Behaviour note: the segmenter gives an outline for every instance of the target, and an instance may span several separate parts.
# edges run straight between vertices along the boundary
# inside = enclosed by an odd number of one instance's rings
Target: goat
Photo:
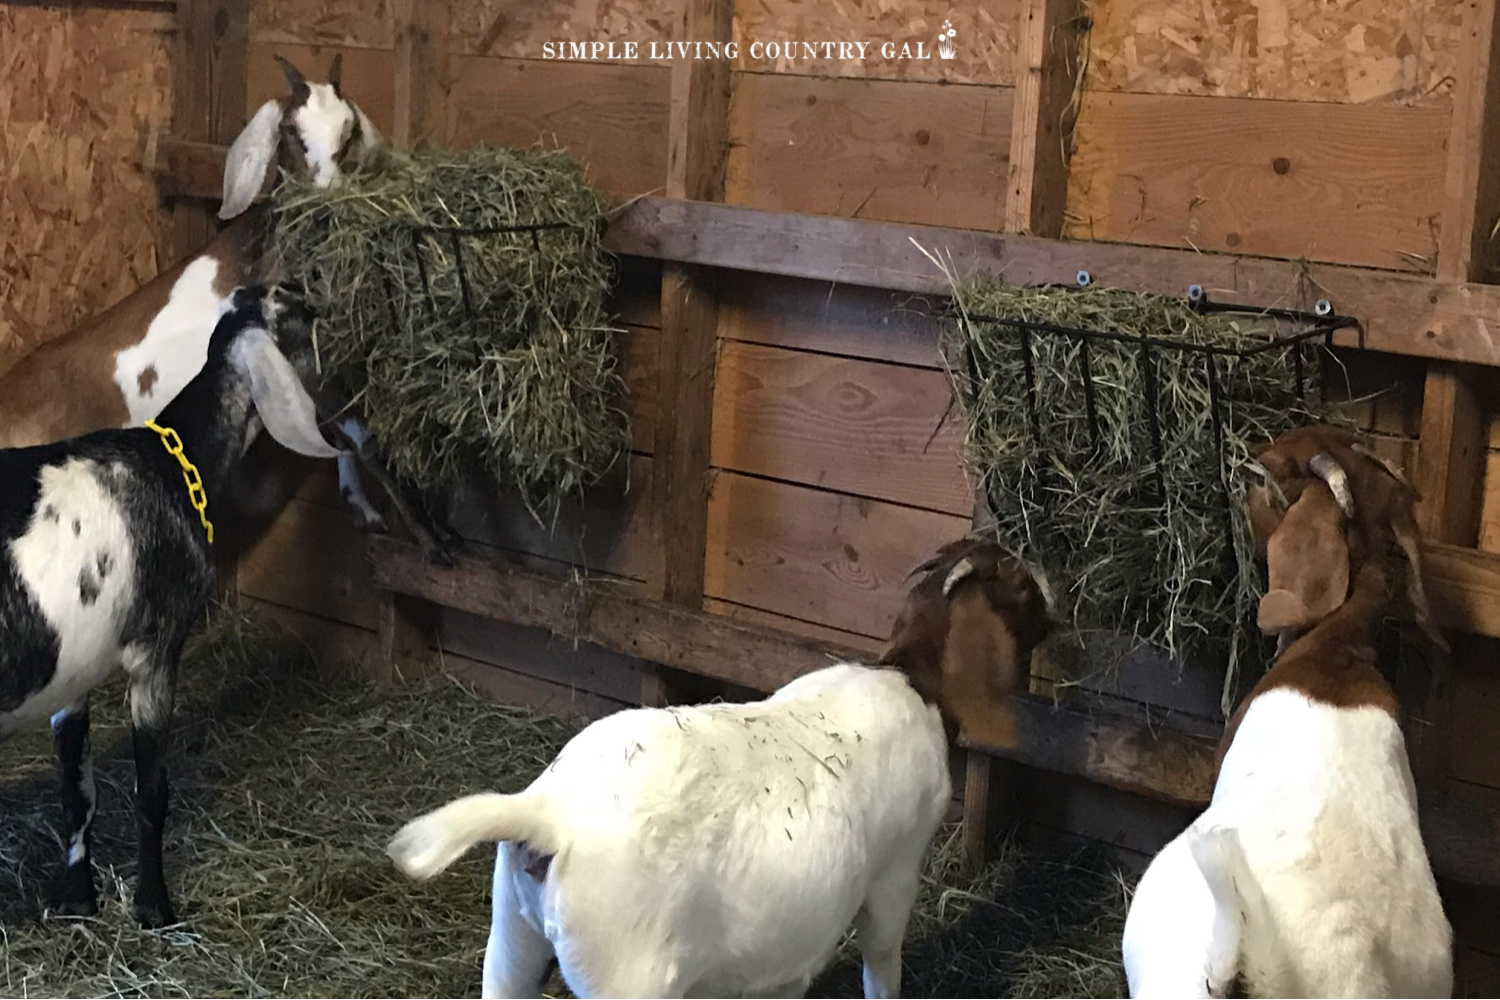
[[[1342,532],[1319,530],[1335,501],[1344,518],[1359,521],[1365,528],[1355,538],[1393,532],[1400,554],[1400,582],[1396,588],[1405,612],[1438,651],[1448,652],[1447,641],[1436,627],[1421,579],[1419,537],[1414,508],[1419,496],[1401,474],[1348,429],[1315,424],[1285,433],[1261,450],[1256,459],[1265,471],[1265,481],[1247,490],[1247,508],[1261,558],[1266,558],[1271,579],[1260,609],[1261,629],[1286,639],[1325,616],[1342,602],[1349,581],[1349,557]],[[1308,546],[1321,546],[1317,559],[1291,556],[1300,551],[1311,557]],[[1270,548],[1280,548],[1289,558],[1270,558]]]
[[[68,844],[57,909],[71,915],[96,911],[96,893],[89,854],[95,794],[89,747],[89,692],[121,666],[127,676],[137,780],[139,866],[132,913],[146,927],[175,923],[162,871],[162,838],[169,794],[165,760],[177,667],[184,641],[205,610],[212,583],[210,515],[234,468],[262,426],[294,452],[321,458],[339,453],[318,433],[313,403],[300,382],[310,368],[311,340],[297,342],[300,368],[294,368],[267,330],[289,343],[284,312],[295,307],[256,288],[234,292],[208,343],[204,366],[148,427],[102,430],[59,443],[0,451],[0,738],[50,719],[59,763]]]
[[[1252,520],[1269,562],[1326,560],[1330,551],[1342,552],[1347,589],[1325,599],[1307,589],[1290,596],[1323,616],[1290,642],[1231,717],[1221,740],[1215,789],[1208,809],[1154,858],[1137,886],[1124,929],[1122,950],[1131,996],[1224,996],[1240,976],[1250,996],[1431,997],[1452,995],[1452,939],[1420,833],[1415,789],[1394,692],[1376,666],[1376,634],[1391,598],[1396,567],[1416,573],[1398,534],[1411,518],[1412,495],[1361,464],[1377,461],[1344,446],[1336,455],[1315,447],[1298,467],[1314,472],[1282,516],[1265,504]],[[1342,436],[1295,433],[1279,439],[1272,457],[1293,453],[1311,441],[1348,443]],[[1277,544],[1277,533],[1301,510],[1291,529],[1311,541],[1307,551]],[[1317,575],[1306,568],[1290,568],[1280,577],[1305,582]],[[1291,467],[1266,463],[1280,477],[1290,478]],[[1407,594],[1420,593],[1420,581],[1407,576]]]
[[[263,207],[248,211],[278,157],[283,168],[327,186],[344,169],[379,166],[388,153],[382,136],[362,110],[341,92],[341,56],[335,56],[326,83],[309,83],[294,65],[277,56],[291,89],[287,96],[266,101],[228,148],[220,218],[235,220],[198,254],[177,264],[104,313],[30,352],[0,377],[0,448],[22,447],[64,440],[99,429],[135,426],[157,415],[203,367],[209,340],[229,293],[238,286],[262,281],[269,219]],[[354,509],[361,528],[385,531],[385,520],[369,500],[360,481],[358,460],[380,479],[398,513],[431,555],[443,552],[428,529],[416,517],[372,455],[366,431],[357,420],[340,419],[337,429],[348,439],[349,449],[337,455],[341,495]]]
[[[922,858],[951,798],[947,745],[954,731],[1006,710],[1007,697],[1026,683],[1031,649],[1049,630],[1047,607],[1038,585],[1014,558],[992,543],[966,539],[946,546],[924,564],[877,667],[843,663],[802,675],[759,703],[627,710],[593,723],[572,739],[527,790],[517,795],[480,794],[461,798],[404,826],[387,848],[400,869],[417,880],[434,876],[479,841],[498,840],[491,932],[484,962],[483,997],[536,995],[554,956],[572,991],[583,997],[801,996],[853,923],[863,955],[865,997],[899,996],[903,932],[916,895]]]

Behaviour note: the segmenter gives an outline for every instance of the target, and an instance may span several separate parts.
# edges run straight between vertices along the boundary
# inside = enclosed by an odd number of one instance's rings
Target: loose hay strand
[[[1040,566],[1058,586],[1059,614],[1074,624],[1075,640],[1092,631],[1117,632],[1181,660],[1208,659],[1225,664],[1225,700],[1233,692],[1242,646],[1251,640],[1254,605],[1264,587],[1241,497],[1254,452],[1277,435],[1305,422],[1336,419],[1324,399],[1314,349],[1294,348],[1238,353],[1284,332],[1271,317],[1199,312],[1180,299],[1109,289],[1063,290],[1006,286],[981,277],[955,286],[956,314],[945,323],[944,342],[950,375],[968,418],[966,462],[989,502],[994,534]],[[1149,370],[1142,365],[1140,345],[1037,331],[1025,334],[985,316],[1110,332],[1151,341]],[[1217,348],[1211,376],[1203,354],[1160,346],[1166,340]],[[1297,350],[1303,350],[1304,394],[1297,396],[1294,371]],[[1220,398],[1222,440],[1216,440],[1210,400]],[[1154,399],[1155,429],[1144,402]],[[1153,431],[1160,432],[1160,463]],[[1084,372],[1092,374],[1092,399]]]
[[[348,380],[355,406],[397,470],[418,483],[460,485],[476,468],[516,487],[530,508],[555,503],[594,482],[623,452],[628,438],[616,352],[617,329],[610,323],[603,303],[613,277],[611,261],[602,248],[602,205],[565,152],[538,148],[521,151],[481,147],[395,158],[387,170],[349,175],[327,189],[287,176],[274,192],[274,255],[278,274],[303,284],[318,318],[319,363]]]

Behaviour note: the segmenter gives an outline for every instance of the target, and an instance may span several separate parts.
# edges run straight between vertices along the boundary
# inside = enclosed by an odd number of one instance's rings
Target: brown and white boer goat
[[[1452,940],[1419,828],[1416,793],[1394,692],[1377,667],[1377,635],[1395,592],[1413,606],[1424,629],[1436,633],[1426,609],[1415,552],[1414,493],[1351,433],[1317,426],[1286,434],[1262,454],[1268,483],[1251,491],[1252,524],[1274,582],[1261,607],[1262,627],[1279,634],[1285,648],[1225,726],[1213,799],[1206,812],[1158,854],[1136,888],[1121,945],[1132,997],[1225,996],[1239,979],[1250,997],[1435,997],[1452,995]]]
[[[0,376],[0,448],[26,447],[69,439],[96,430],[135,426],[158,415],[201,369],[206,359],[210,337],[235,288],[264,283],[269,212],[252,204],[277,160],[285,170],[327,186],[345,169],[377,166],[389,152],[380,133],[362,110],[341,91],[341,56],[334,56],[326,83],[310,83],[294,65],[277,56],[290,88],[288,95],[264,102],[232,144],[227,154],[220,218],[235,220],[198,254],[175,265],[117,305],[66,334],[40,346]],[[437,547],[368,450],[368,435],[359,421],[345,417],[337,425],[353,448],[338,457],[340,490],[365,528],[384,529],[384,521],[362,489],[357,458],[378,478],[401,515],[432,553]]]

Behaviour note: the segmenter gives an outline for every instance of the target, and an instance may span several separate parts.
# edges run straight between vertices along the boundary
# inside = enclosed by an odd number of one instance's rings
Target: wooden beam
[[[1471,547],[1477,545],[1482,511],[1482,495],[1487,455],[1487,430],[1481,398],[1483,373],[1468,366],[1434,363],[1429,366],[1424,389],[1416,487],[1422,496],[1418,508],[1419,525],[1425,538],[1445,544]]]
[[[619,211],[606,234],[606,247],[616,254],[939,296],[950,292],[948,280],[918,247],[950,254],[959,275],[1001,274],[1016,284],[1071,283],[1080,269],[1088,270],[1098,284],[1164,294],[1184,294],[1189,284],[1200,284],[1218,301],[1311,306],[1320,296],[1365,323],[1365,331],[1340,331],[1333,339],[1340,346],[1485,365],[1500,365],[1500,285],[1448,282],[1383,270],[1120,244],[1046,239],[1040,237],[797,214],[678,199],[646,197]],[[205,187],[201,161],[194,159],[193,176],[178,178],[184,195],[217,198],[219,189]],[[158,173],[171,173],[159,159]]]
[[[461,556],[449,570],[426,563],[418,546],[383,535],[366,541],[376,587],[422,597],[441,605],[506,622],[546,629],[668,667],[763,692],[772,691],[800,675],[840,661],[862,659],[854,651],[639,596],[629,584],[612,580],[585,582],[581,588],[558,579]],[[1114,715],[1081,713],[1030,697],[1014,698],[1017,738],[1006,746],[976,745],[960,736],[964,748],[1052,771],[1075,775],[1150,798],[1194,806],[1206,805],[1213,786],[1215,742],[1210,738],[1189,734],[1160,723]],[[1500,886],[1500,856],[1493,849],[1500,831],[1495,815],[1441,788],[1425,795],[1421,813],[1435,869],[1458,880]]]
[[[653,560],[648,572],[648,590],[653,597],[697,610],[702,608],[707,529],[707,511],[713,394],[716,359],[718,303],[711,275],[691,265],[669,263],[663,270],[661,290],[662,328],[658,339],[657,386],[658,418],[654,435],[652,528]],[[726,60],[677,60],[672,63],[666,189],[670,197],[706,201],[723,199],[731,77]],[[673,34],[676,40],[727,42],[732,38],[732,0],[682,0]]]
[[[1107,243],[1082,242],[780,212],[650,197],[636,201],[614,218],[605,242],[612,252],[726,268],[937,295],[949,293],[949,281],[920,248],[949,255],[960,278],[977,273],[999,274],[1015,284],[1073,283],[1078,269],[1089,270],[1096,284],[1174,295],[1196,282],[1219,301],[1311,307],[1319,297],[1328,298],[1337,310],[1359,317],[1367,328],[1336,334],[1334,343],[1378,351],[1500,365],[1500,286],[1448,283],[1380,270]]]
[[[173,136],[190,141],[227,144],[246,121],[249,36],[249,4],[238,0],[179,0],[173,70]],[[201,250],[219,230],[212,207],[183,200],[173,207],[171,259],[174,263]],[[222,181],[213,184],[216,198]]]
[[[395,29],[394,39],[395,99],[392,143],[398,150],[411,151],[426,143],[445,140],[446,136],[446,114],[445,99],[450,83],[448,68],[449,25],[451,8],[450,0],[393,0],[392,13]]]
[[[1073,100],[1078,70],[1078,49],[1083,13],[1079,0],[1024,0],[1020,14],[1018,64],[1021,68],[1015,87],[1004,231],[1053,238],[1062,236],[1067,193],[1069,148],[1076,106]]]
[[[1497,0],[1466,0],[1463,6],[1463,39],[1453,100],[1437,267],[1438,278],[1453,281],[1481,281],[1495,278],[1496,245],[1490,233],[1500,215],[1500,33],[1497,29]]]

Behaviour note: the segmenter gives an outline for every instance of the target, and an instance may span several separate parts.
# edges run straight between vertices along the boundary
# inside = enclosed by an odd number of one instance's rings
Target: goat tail
[[[506,795],[494,793],[481,793],[459,798],[409,822],[398,831],[387,845],[386,852],[405,874],[416,880],[425,880],[443,871],[476,844],[483,841],[511,841],[528,843],[540,853],[553,854],[558,848],[543,798],[530,794]]]
[[[1193,859],[1204,878],[1215,903],[1209,951],[1206,957],[1205,975],[1211,987],[1227,988],[1239,971],[1241,940],[1246,918],[1259,901],[1258,886],[1247,866],[1236,831],[1228,826],[1192,830],[1188,844]],[[1228,994],[1213,992],[1217,997]]]

